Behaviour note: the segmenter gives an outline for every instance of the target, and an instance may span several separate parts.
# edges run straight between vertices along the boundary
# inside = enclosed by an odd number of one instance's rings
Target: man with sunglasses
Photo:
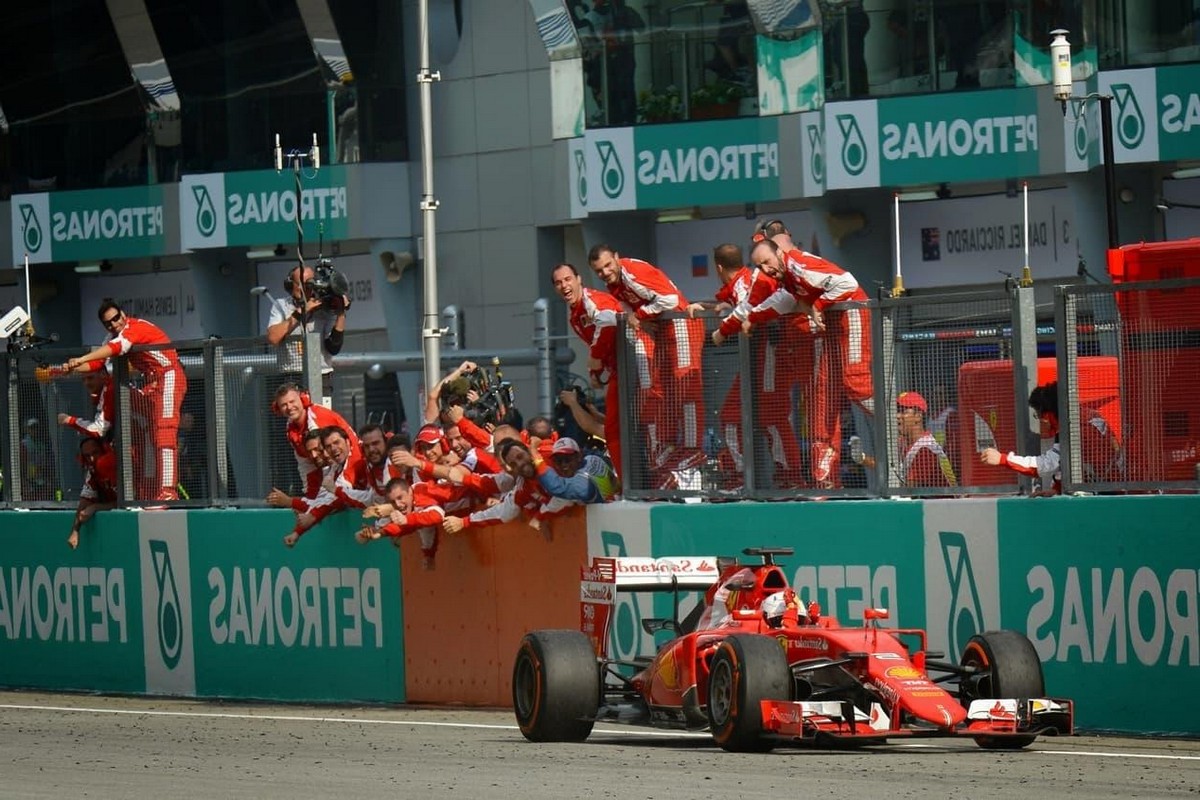
[[[159,327],[146,320],[127,315],[113,298],[105,298],[99,306],[98,317],[109,334],[109,341],[83,355],[69,359],[63,366],[67,370],[74,370],[94,361],[104,368],[104,362],[115,356],[128,355],[130,368],[141,373],[144,379],[141,388],[131,388],[134,411],[147,419],[148,433],[153,443],[156,465],[156,495],[150,499],[157,501],[177,500],[178,463],[178,432],[181,407],[187,391],[187,381],[175,350],[167,346],[172,341]],[[148,345],[154,348],[130,352],[134,345]]]

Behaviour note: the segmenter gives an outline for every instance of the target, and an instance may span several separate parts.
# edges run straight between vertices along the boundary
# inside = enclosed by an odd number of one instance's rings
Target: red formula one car
[[[1028,638],[1014,631],[985,632],[971,638],[957,664],[927,650],[924,630],[879,628],[887,610],[866,609],[862,627],[843,626],[797,599],[775,557],[793,554],[790,548],[751,548],[744,551],[762,562],[751,565],[711,558],[597,558],[581,574],[581,631],[535,631],[524,636],[516,657],[512,682],[515,713],[522,733],[532,741],[583,741],[598,720],[681,730],[710,730],[715,742],[726,750],[764,752],[789,741],[878,743],[891,738],[968,736],[984,748],[1015,749],[1029,745],[1040,734],[1072,734],[1074,709],[1070,700],[1046,698],[1040,660]],[[608,628],[618,591],[675,593],[675,618],[642,620],[647,634],[666,629],[677,634],[651,658],[623,661],[608,657]],[[681,591],[705,590],[705,600],[681,622],[678,616]]]

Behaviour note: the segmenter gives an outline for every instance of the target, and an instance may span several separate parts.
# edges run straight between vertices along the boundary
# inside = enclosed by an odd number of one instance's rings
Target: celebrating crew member
[[[81,440],[79,447],[79,460],[84,469],[84,481],[71,530],[66,543],[74,550],[78,545],[80,528],[99,511],[114,508],[117,502],[117,466],[115,454],[109,445],[101,439],[90,437]]]
[[[648,435],[651,465],[659,470],[659,488],[676,488],[679,473],[696,466],[705,458],[699,442],[700,415],[703,396],[701,357],[704,341],[704,326],[698,319],[675,319],[664,325],[657,324],[662,314],[672,311],[686,311],[689,303],[676,285],[657,267],[639,259],[623,258],[608,244],[598,244],[589,251],[589,264],[614,297],[628,308],[627,323],[638,331],[636,351],[640,406]],[[663,391],[670,388],[669,398]]]
[[[115,398],[111,376],[102,363],[96,368],[82,373],[82,381],[94,409],[93,419],[89,420],[65,413],[59,413],[57,419],[59,424],[73,429],[85,436],[95,438],[105,438],[110,432],[115,414]]]
[[[872,384],[870,366],[870,334],[868,309],[855,307],[828,313],[833,303],[864,302],[869,299],[852,274],[827,260],[796,248],[782,222],[767,223],[763,232],[766,237],[756,243],[751,254],[752,263],[777,280],[802,304],[812,308],[812,324],[822,338],[813,406],[808,415],[812,438],[812,478],[818,485],[829,488],[839,486],[839,473],[842,407],[847,399],[860,411],[863,430],[858,431],[866,447],[871,443],[869,424],[872,412]]]
[[[798,307],[794,295],[780,287],[775,279],[758,269],[752,271],[743,264],[741,247],[727,242],[713,249],[716,272],[722,283],[714,304],[698,303],[689,306],[689,314],[704,307],[729,311],[712,335],[712,342],[719,346],[729,337],[754,326],[769,327],[766,334],[755,338],[753,350],[757,421],[768,436],[771,454],[776,467],[776,483],[779,488],[801,488],[804,484],[799,447],[791,419],[793,387],[798,383],[804,388],[812,383],[813,342],[806,313],[796,313]],[[741,422],[742,402],[740,380],[734,383],[722,406],[720,417],[726,448],[717,457],[733,489],[735,477],[744,471]],[[804,392],[807,409],[810,393]]]
[[[427,537],[422,534],[422,568],[429,570],[434,568],[438,541],[436,533],[446,513],[423,492],[415,490],[403,478],[393,478],[386,484],[384,498],[392,510],[386,515],[375,520],[374,524],[365,525],[356,535],[358,542],[365,543],[385,536],[392,538],[397,547],[401,537],[413,534],[432,533]]]
[[[69,370],[75,370],[90,362],[101,362],[115,356],[128,355],[129,365],[143,375],[143,385],[139,388],[131,387],[134,410],[146,418],[155,453],[157,494],[153,499],[159,501],[178,500],[176,487],[178,473],[177,454],[180,411],[187,388],[187,381],[175,350],[165,347],[130,352],[134,345],[168,345],[172,341],[161,329],[149,321],[127,315],[116,301],[106,298],[100,305],[98,315],[101,322],[110,333],[109,342],[81,356],[69,359],[63,366]]]
[[[580,274],[572,264],[563,262],[554,267],[551,276],[555,290],[568,306],[570,327],[589,348],[588,369],[590,382],[593,388],[606,387],[603,434],[612,463],[619,473],[621,465],[618,378],[616,368],[616,344],[617,316],[622,310],[620,302],[609,293],[583,286]]]
[[[303,442],[308,431],[332,427],[337,427],[346,432],[353,430],[349,424],[335,411],[313,403],[307,391],[292,382],[279,387],[274,396],[271,409],[287,420],[286,435],[295,455],[300,476],[304,486],[304,495],[311,498],[316,496],[322,481],[322,470],[311,458]],[[358,442],[352,433],[348,433],[351,445],[357,449]]]
[[[896,468],[900,485],[908,487],[952,487],[958,484],[950,459],[940,444],[926,428],[926,419],[928,412],[928,403],[922,395],[914,391],[905,391],[898,396],[896,417],[903,460]],[[874,470],[877,460],[863,452],[858,437],[850,437],[851,458],[868,470]]]

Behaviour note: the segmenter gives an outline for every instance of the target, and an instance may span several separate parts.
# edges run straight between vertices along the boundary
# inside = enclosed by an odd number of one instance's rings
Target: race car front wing
[[[938,727],[923,722],[906,724],[903,715],[888,714],[881,704],[873,703],[868,713],[849,702],[762,700],[763,732],[782,738],[814,741],[822,738],[882,741],[889,738],[912,737],[984,736],[992,740],[1041,735],[1071,735],[1073,731],[1073,704],[1072,700],[1044,698],[1010,699],[979,699],[971,703],[965,720],[957,725]]]

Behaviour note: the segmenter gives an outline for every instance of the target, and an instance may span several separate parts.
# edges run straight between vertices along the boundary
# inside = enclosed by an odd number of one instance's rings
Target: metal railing
[[[1037,321],[1032,288],[894,298],[827,309],[822,333],[785,319],[714,346],[715,317],[666,316],[660,322],[623,330],[618,356],[625,496],[631,499],[718,500],[822,497],[995,495],[1031,491],[1034,481],[1006,467],[984,463],[987,449],[1037,456],[1054,442],[1041,436],[1028,402],[1032,388],[1058,380],[1062,488],[1064,492],[1195,491],[1200,451],[1200,278],[1142,284],[1058,287],[1053,325]],[[852,366],[854,314],[869,333],[869,383]],[[825,474],[820,468],[824,456],[834,467]]]
[[[287,346],[273,346],[263,337],[175,342],[163,349],[175,351],[188,384],[180,405],[175,439],[161,429],[139,392],[144,377],[129,370],[127,357],[112,358],[114,403],[111,435],[118,462],[118,502],[124,506],[158,505],[156,462],[164,438],[176,446],[174,487],[181,498],[171,506],[261,506],[271,487],[293,494],[303,493],[284,419],[269,410],[276,390],[286,382],[303,382]],[[77,457],[80,435],[59,422],[59,413],[90,420],[96,411],[79,375],[48,379],[43,366],[61,364],[81,350],[77,348],[39,348],[0,356],[0,443],[0,467],[4,471],[3,504],[13,507],[72,507],[78,502],[83,476]],[[570,363],[574,354],[567,348],[554,348],[549,329],[547,300],[534,302],[531,347],[500,350],[446,350],[442,355],[443,368],[471,358],[482,363],[499,356],[505,366],[533,366],[536,373],[537,413],[548,414],[554,403],[552,392],[555,368]],[[416,352],[343,353],[333,358],[335,369],[345,373],[422,371],[423,354]],[[131,353],[157,349],[137,345]],[[334,405],[349,420],[355,415]]]

